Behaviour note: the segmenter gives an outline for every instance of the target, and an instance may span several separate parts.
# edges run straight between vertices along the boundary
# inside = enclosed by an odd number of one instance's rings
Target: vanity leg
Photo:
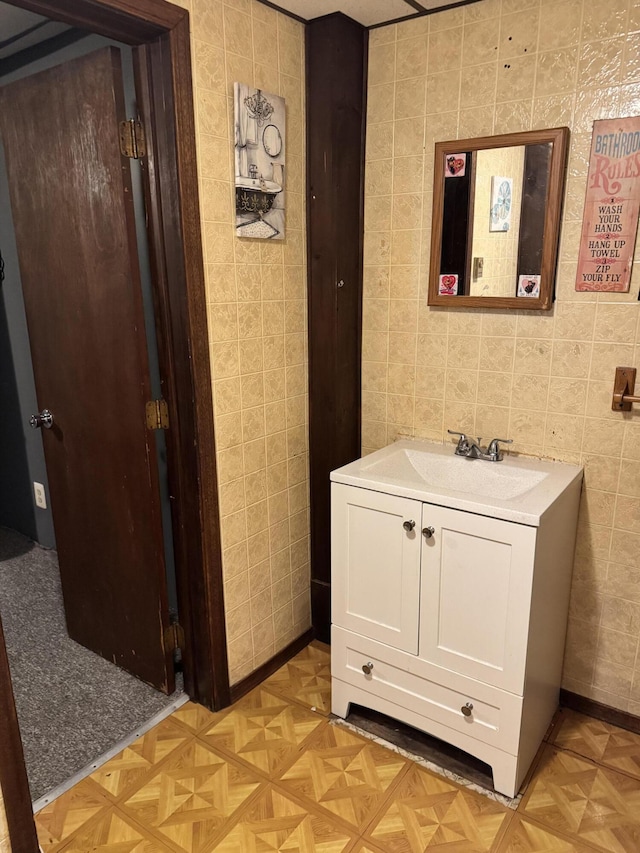
[[[516,796],[519,788],[518,769],[518,760],[516,756],[512,756],[505,754],[492,762],[493,779],[494,789],[498,792],[511,798]]]
[[[332,696],[332,713],[344,719],[348,716],[350,704],[349,694],[352,690],[347,684],[335,678],[332,678],[331,694]]]

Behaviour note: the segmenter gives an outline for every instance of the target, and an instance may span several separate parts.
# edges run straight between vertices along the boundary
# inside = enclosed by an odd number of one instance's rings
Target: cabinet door
[[[420,657],[445,668],[520,695],[523,690],[535,546],[536,528],[427,504],[423,504],[422,528],[434,528],[433,536],[424,539],[422,559],[422,606],[420,644]]]
[[[332,487],[332,623],[401,650],[416,654],[418,649],[420,558],[420,522],[422,506],[421,502],[336,483]],[[405,522],[415,522],[413,529],[408,531],[403,526]]]

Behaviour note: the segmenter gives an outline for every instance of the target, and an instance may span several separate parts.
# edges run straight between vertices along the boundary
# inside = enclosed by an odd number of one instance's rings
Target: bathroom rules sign
[[[595,121],[593,132],[576,282],[576,291],[594,291],[625,292],[629,291],[631,270],[640,206],[640,116],[628,118]]]

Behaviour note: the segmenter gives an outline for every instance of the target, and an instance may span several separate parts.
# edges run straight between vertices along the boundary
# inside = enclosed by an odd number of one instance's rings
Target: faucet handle
[[[469,442],[466,434],[448,429],[447,432],[452,435],[459,436],[459,438],[456,449],[456,453],[463,452],[467,450],[469,446]]]
[[[491,456],[495,461],[499,461],[503,458],[503,454],[500,449],[499,444],[509,444],[513,443],[513,439],[508,439],[494,438],[490,443],[487,450],[489,456]]]

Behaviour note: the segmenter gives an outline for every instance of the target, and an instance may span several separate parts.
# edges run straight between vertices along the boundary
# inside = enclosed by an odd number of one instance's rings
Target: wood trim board
[[[640,717],[604,704],[561,688],[559,702],[561,707],[567,708],[638,734],[640,734]]]
[[[309,451],[311,523],[311,593],[313,625],[319,640],[330,641],[330,472],[361,455],[361,366],[363,255],[364,156],[368,35],[366,28],[339,13],[313,20],[306,29],[307,121],[307,243],[309,366]]]

